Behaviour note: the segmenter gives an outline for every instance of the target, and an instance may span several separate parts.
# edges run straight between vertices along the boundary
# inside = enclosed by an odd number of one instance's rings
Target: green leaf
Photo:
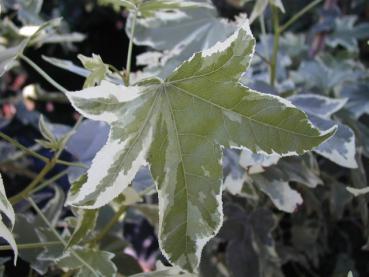
[[[45,250],[37,256],[37,260],[40,261],[47,263],[50,268],[55,261],[55,259],[56,259],[60,257],[64,254],[64,246],[61,242],[60,244],[51,246],[45,246],[44,248]],[[41,242],[45,243],[56,240],[55,234],[49,228],[45,228],[39,227],[40,228],[36,228],[36,232]],[[61,235],[63,239],[65,239],[69,237],[69,232],[65,228],[63,232]]]
[[[99,55],[93,54],[91,58],[79,54],[78,57],[82,63],[85,68],[91,71],[91,72],[86,79],[84,84],[84,88],[91,87],[95,86],[95,85],[100,83],[101,81],[105,79],[106,74],[110,72],[109,70],[109,66],[104,63]]]
[[[222,174],[222,147],[248,148],[254,152],[285,155],[301,154],[318,145],[333,134],[334,129],[322,134],[311,125],[305,114],[281,98],[262,94],[245,87],[238,82],[241,75],[248,67],[254,51],[255,42],[247,22],[236,33],[226,40],[205,51],[198,53],[180,66],[165,80],[154,78],[148,79],[132,87],[121,87],[104,81],[100,86],[77,92],[68,92],[67,96],[77,110],[90,119],[107,121],[111,127],[108,142],[97,154],[88,173],[87,182],[72,190],[68,203],[72,205],[88,208],[96,208],[106,204],[119,195],[130,183],[141,166],[148,163],[159,194],[159,238],[162,251],[171,262],[188,271],[195,271],[199,262],[202,249],[208,240],[216,234],[222,223],[222,205],[221,196]]]
[[[67,248],[75,245],[84,239],[95,227],[98,214],[98,210],[92,210],[78,209],[77,214],[77,224],[71,237],[70,238],[66,247]]]
[[[262,14],[263,14],[268,4],[270,4],[277,7],[278,8],[284,13],[285,11],[282,1],[283,0],[256,0],[253,10],[250,16],[250,22],[252,22],[258,17]]]
[[[0,237],[1,237],[9,243],[13,250],[14,254],[14,265],[16,265],[16,263],[18,255],[17,245],[11,232],[14,226],[15,222],[15,214],[12,206],[8,200],[6,196],[5,191],[3,180],[1,174],[0,175],[0,212],[4,214],[7,217],[10,222],[10,231],[9,229],[4,223],[2,219],[2,216],[0,214]]]
[[[39,234],[36,230],[38,229],[33,226],[39,226],[41,225],[36,225],[34,220],[26,214],[22,213],[18,213],[16,216],[16,222],[13,230],[16,240],[18,244],[34,243],[37,242],[37,243],[41,242]],[[19,249],[19,255],[21,259],[29,263],[32,268],[40,274],[46,274],[48,265],[47,261],[42,261],[38,260],[39,255],[44,252],[44,248],[35,248],[33,249]]]
[[[97,276],[106,277],[112,277],[116,276],[117,269],[112,260],[115,255],[109,252],[90,249],[78,247],[74,247],[73,252],[69,251],[65,252],[64,255],[56,260],[57,265],[67,270],[78,269],[77,277],[87,277],[91,276],[91,271],[85,265],[81,263],[80,259],[77,259],[73,253],[77,254],[77,255],[93,268]]]
[[[218,237],[227,242],[224,257],[225,261],[230,272],[230,276],[283,276],[280,272],[280,263],[272,233],[273,229],[277,226],[277,219],[270,210],[262,208],[256,208],[252,211],[248,211],[233,203],[228,203],[224,208],[225,215],[226,219]]]

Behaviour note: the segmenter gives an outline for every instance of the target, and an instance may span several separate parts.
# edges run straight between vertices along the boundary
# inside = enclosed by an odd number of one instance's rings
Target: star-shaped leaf
[[[195,271],[198,266],[202,249],[208,240],[216,234],[222,223],[222,206],[221,195],[222,173],[222,147],[245,147],[254,152],[273,153],[288,155],[300,154],[318,145],[331,136],[334,129],[321,133],[311,125],[304,113],[282,98],[261,94],[242,85],[238,82],[241,75],[248,67],[254,51],[255,42],[247,22],[239,30],[225,41],[217,44],[208,50],[198,53],[178,67],[167,79],[150,78],[132,87],[122,87],[104,81],[100,86],[66,94],[77,110],[90,119],[107,121],[111,127],[108,142],[97,154],[88,172],[87,181],[74,187],[69,197],[69,204],[89,208],[96,208],[106,204],[121,193],[130,183],[141,166],[148,163],[158,191],[159,199],[159,238],[162,251],[171,262],[188,271]]]

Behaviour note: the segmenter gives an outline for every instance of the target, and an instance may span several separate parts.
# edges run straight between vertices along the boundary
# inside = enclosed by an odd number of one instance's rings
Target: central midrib
[[[283,129],[274,125],[268,124],[249,117],[240,113],[236,113],[235,111],[228,109],[201,97],[195,94],[193,94],[182,88],[176,86],[171,83],[163,83],[169,85],[170,85],[188,95],[204,102],[210,105],[216,106],[218,108],[225,111],[230,112],[245,118],[250,121],[252,121],[258,124],[275,129],[279,130],[280,131],[288,133],[293,135],[300,136],[308,138],[317,138],[320,136],[310,136],[295,132],[287,129]]]
[[[177,140],[177,146],[180,158],[181,165],[183,173],[184,182],[186,194],[186,217],[185,226],[186,224],[185,231],[186,229],[185,238],[185,250],[187,263],[191,266],[187,253],[188,249],[188,238],[187,240],[188,234],[188,223],[189,213],[188,215],[189,209],[188,210],[189,195],[187,182],[186,175],[186,171],[184,167],[184,163],[182,155],[182,149],[181,144],[179,138],[179,134],[175,120],[175,118],[170,100],[167,94],[166,87],[167,86],[163,85],[163,90],[166,97],[173,120],[173,124],[175,127],[175,132]]]

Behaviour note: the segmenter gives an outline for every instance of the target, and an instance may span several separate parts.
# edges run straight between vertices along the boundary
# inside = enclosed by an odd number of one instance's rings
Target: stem
[[[125,82],[126,86],[129,86],[130,82],[131,63],[132,60],[133,44],[134,37],[136,24],[137,14],[138,13],[136,9],[133,13],[132,29],[131,30],[129,44],[128,52],[127,57]]]
[[[39,242],[35,243],[17,244],[17,248],[20,249],[30,249],[41,248],[49,246],[59,245],[62,243],[59,241],[51,241],[47,242],[43,242],[41,243]],[[11,246],[5,245],[7,246],[0,246],[0,251],[12,250]]]
[[[28,195],[44,178],[55,165],[55,160],[56,162],[55,155],[54,158],[48,162],[32,182],[23,190],[19,193],[14,196],[9,198],[9,202],[13,205],[16,204],[28,196]]]
[[[121,216],[125,211],[126,213],[127,207],[124,205],[123,204],[115,214],[108,224],[106,225],[105,226],[90,242],[93,245],[97,243],[107,235],[111,229],[119,220]]]
[[[42,76],[52,85],[61,92],[66,93],[69,91],[66,89],[49,76],[49,75],[36,64],[31,60],[22,54],[20,54],[19,57],[28,64]]]
[[[49,221],[38,207],[36,203],[31,199],[33,198],[27,198],[31,205],[35,210],[40,217],[44,222],[50,229],[58,240],[66,247],[67,245],[67,243],[62,237],[55,229],[53,226]],[[99,277],[99,276],[91,266],[90,264],[89,264],[78,255],[74,250],[70,249],[71,254],[81,262],[85,267],[89,269],[94,276]]]
[[[265,22],[264,18],[264,14],[261,14],[259,18],[259,21],[262,35],[265,35],[266,33]]]
[[[51,160],[50,159],[26,147],[10,137],[0,131],[0,137],[14,146],[18,148],[27,154],[43,161],[46,163],[47,163]],[[56,164],[59,164],[69,166],[79,167],[83,168],[87,168],[87,166],[85,164],[81,163],[70,162],[58,159],[56,160]]]
[[[306,13],[324,0],[315,0],[306,6],[301,10],[297,13],[284,24],[280,27],[280,33],[284,32],[287,29],[295,22],[299,19]]]
[[[46,163],[50,160],[48,158],[41,155],[36,152],[31,150],[5,134],[2,132],[0,132],[0,137],[16,147],[20,149],[29,155],[39,159]]]
[[[56,164],[64,165],[74,167],[78,167],[87,169],[89,167],[85,165],[85,164],[77,162],[70,162],[62,160],[57,159]]]
[[[65,145],[68,141],[74,132],[78,127],[81,123],[83,119],[82,115],[78,120],[77,122],[70,132],[66,135],[66,139],[64,139],[63,145],[61,145],[60,149],[56,152],[51,160],[49,160],[41,171],[37,176],[26,188],[16,195],[10,198],[9,199],[10,203],[14,205],[15,204],[19,202],[28,196],[33,190],[44,178],[54,167],[57,163],[59,157],[64,149]]]
[[[43,183],[41,184],[30,192],[30,193],[34,193],[41,190],[42,189],[57,181],[58,180],[68,174],[69,171],[67,170],[65,170],[55,175],[54,176]]]
[[[279,24],[279,18],[278,9],[274,6],[272,6],[272,15],[274,31],[274,39],[273,50],[271,59],[270,64],[270,85],[273,86],[275,85],[276,77],[276,73],[277,59],[279,48],[280,31]]]
[[[120,72],[122,71],[120,71],[114,66],[109,64],[108,66],[110,70],[114,73],[118,74],[119,76],[123,81],[124,83],[125,81],[124,76],[125,75]]]
[[[270,61],[261,54],[258,52],[256,51],[254,52],[256,56],[257,56],[264,62],[268,65],[270,66]]]

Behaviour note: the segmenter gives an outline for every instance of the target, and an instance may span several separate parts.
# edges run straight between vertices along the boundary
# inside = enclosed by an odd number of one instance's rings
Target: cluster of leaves
[[[82,67],[61,59],[43,57],[49,63],[87,78],[82,91],[68,92],[22,54],[25,47],[33,47],[53,36],[55,21],[43,23],[37,20],[42,1],[4,2],[8,10],[18,8],[17,14],[24,25],[32,24],[35,31],[25,40],[19,39],[0,53],[0,75],[13,68],[19,58],[35,68],[57,88],[63,92],[77,111],[88,119],[83,121],[81,117],[74,128],[52,124],[40,117],[39,128],[42,138],[35,143],[52,151],[54,155],[50,160],[18,144],[4,134],[0,136],[28,154],[46,162],[45,166],[25,190],[7,200],[1,187],[1,210],[11,222],[1,223],[0,234],[19,255],[39,274],[67,272],[79,276],[102,276],[129,275],[138,264],[123,251],[130,248],[119,227],[122,221],[141,213],[155,226],[164,263],[171,262],[171,268],[158,264],[156,272],[137,274],[144,276],[284,276],[286,264],[297,268],[291,272],[307,275],[319,275],[323,258],[336,249],[327,236],[342,222],[348,221],[360,225],[360,238],[369,237],[366,171],[369,152],[369,131],[367,127],[369,72],[360,61],[358,41],[369,37],[369,24],[363,23],[355,24],[356,19],[353,15],[332,18],[330,32],[318,25],[312,35],[319,36],[324,29],[326,49],[312,58],[307,33],[298,34],[285,32],[290,23],[279,26],[279,13],[285,11],[282,1],[256,1],[249,20],[242,14],[233,21],[222,19],[209,1],[141,0],[100,0],[99,4],[113,6],[116,11],[124,9],[129,12],[126,29],[131,42],[126,69],[120,70],[104,62],[99,55],[79,56]],[[355,249],[345,249],[336,254],[328,273],[346,276],[349,271],[369,272],[368,267],[357,269],[352,254]],[[131,73],[132,44],[148,46],[149,50],[137,57],[137,62],[144,67],[143,71]],[[55,185],[51,192],[42,190],[67,174],[72,185],[67,195]],[[69,167],[62,172],[44,181],[46,174],[58,163]],[[273,30],[266,32],[263,14],[271,11],[273,15]],[[262,31],[254,38],[249,25],[257,31],[257,18],[261,19]],[[64,150],[73,156],[74,162],[63,161],[59,157]],[[19,152],[12,150],[10,160],[19,159]],[[47,204],[41,209],[37,206],[47,199]],[[250,1],[235,1],[241,6]],[[16,204],[16,217],[11,204]],[[363,251],[369,247],[362,242]]]

